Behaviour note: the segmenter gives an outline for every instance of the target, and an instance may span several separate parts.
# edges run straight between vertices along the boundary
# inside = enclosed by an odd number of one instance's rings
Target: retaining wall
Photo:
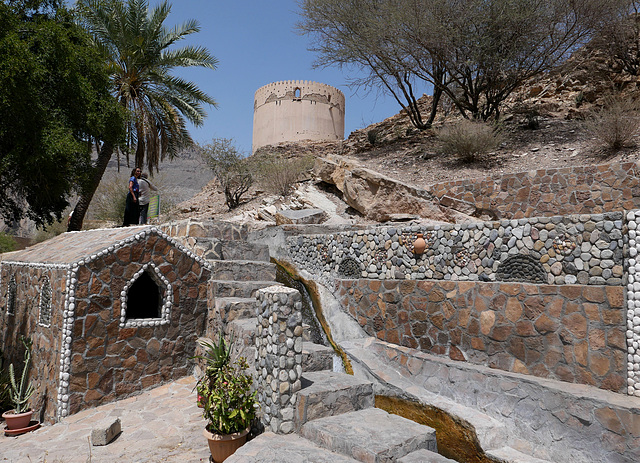
[[[543,169],[511,174],[502,174],[484,178],[440,183],[429,186],[428,191],[441,200],[446,196],[469,203],[480,209],[490,210],[501,218],[521,218],[526,217],[601,213],[619,210],[632,210],[640,207],[640,164],[630,162],[605,164],[593,166],[576,166],[558,169]]]
[[[391,343],[419,349],[423,352],[448,356],[452,359],[509,371],[570,382],[586,384],[622,393],[627,391],[627,364],[626,360],[624,288],[608,286],[540,285],[513,283],[500,283],[425,281],[338,280],[336,284],[338,299],[369,335]]]

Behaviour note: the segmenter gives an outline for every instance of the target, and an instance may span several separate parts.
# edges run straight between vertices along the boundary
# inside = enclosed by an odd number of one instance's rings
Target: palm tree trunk
[[[90,179],[82,186],[79,198],[70,218],[67,231],[78,231],[82,229],[83,222],[90,203],[98,187],[113,153],[114,147],[110,142],[104,142],[102,148],[98,150],[98,156]]]

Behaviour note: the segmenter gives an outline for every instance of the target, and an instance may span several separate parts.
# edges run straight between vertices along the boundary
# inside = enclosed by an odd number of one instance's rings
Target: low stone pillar
[[[298,290],[281,286],[272,286],[258,291],[256,296],[258,322],[256,334],[256,361],[258,398],[261,408],[261,419],[266,431],[283,434],[294,432],[294,411],[296,400],[296,392],[301,389],[302,361],[302,333],[301,296]]]

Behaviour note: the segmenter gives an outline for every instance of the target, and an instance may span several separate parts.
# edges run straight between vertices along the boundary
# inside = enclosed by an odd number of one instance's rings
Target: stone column
[[[272,286],[258,291],[256,296],[258,323],[256,330],[256,359],[258,399],[261,407],[262,421],[267,431],[284,434],[294,432],[294,411],[297,391],[301,389],[302,359],[302,334],[301,295],[297,290],[281,286]]]

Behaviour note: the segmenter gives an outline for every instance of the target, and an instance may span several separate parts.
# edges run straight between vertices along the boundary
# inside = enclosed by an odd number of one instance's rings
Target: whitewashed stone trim
[[[75,291],[77,283],[77,272],[79,268],[77,262],[67,271],[66,284],[67,291],[64,304],[63,317],[61,350],[57,408],[56,419],[60,419],[67,416],[69,411],[69,387],[71,356],[71,345],[72,341],[73,325],[75,318],[75,306],[76,302],[75,295]]]
[[[121,309],[120,328],[129,328],[166,325],[170,323],[170,317],[172,305],[173,288],[169,281],[153,263],[150,262],[143,265],[125,285],[120,295],[121,303]],[[154,280],[163,287],[164,291],[163,300],[161,304],[160,318],[131,319],[127,320],[126,316],[128,301],[128,293],[130,288],[143,273],[148,270],[152,270],[148,273],[154,276]]]
[[[627,264],[628,272],[627,297],[627,325],[626,336],[627,342],[628,390],[628,394],[640,397],[640,234],[639,230],[640,218],[640,211],[629,211],[626,216],[628,229],[628,260]]]

